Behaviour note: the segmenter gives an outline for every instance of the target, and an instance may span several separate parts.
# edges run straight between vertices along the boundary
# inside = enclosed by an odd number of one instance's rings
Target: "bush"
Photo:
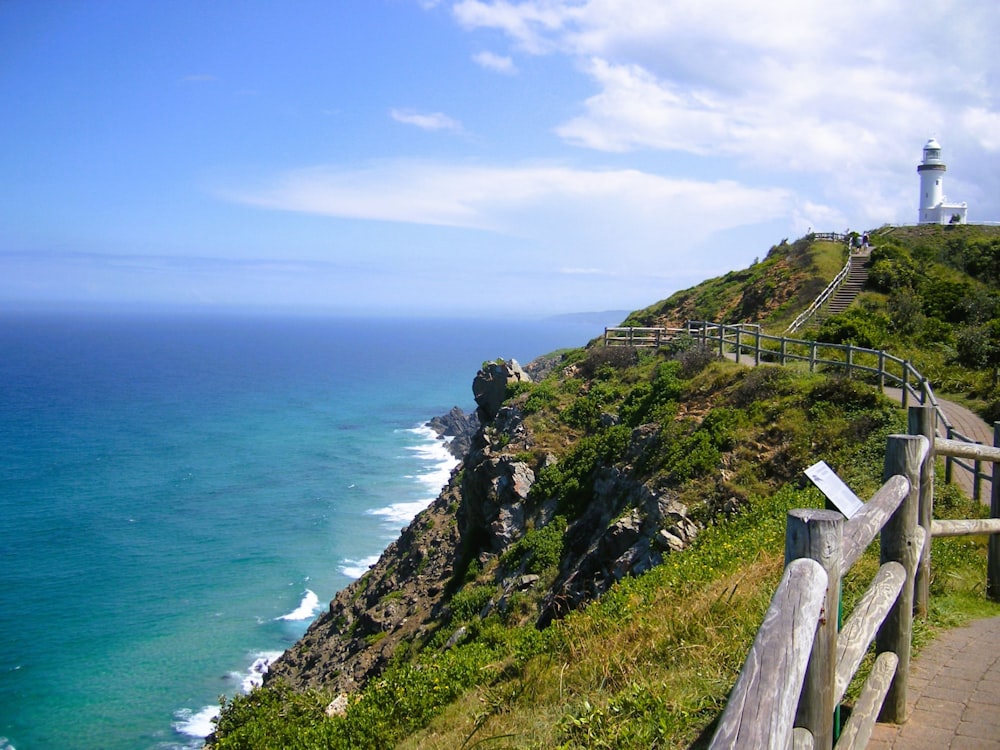
[[[561,515],[553,518],[551,522],[539,528],[530,529],[523,537],[513,544],[507,553],[509,562],[516,565],[523,563],[525,573],[540,575],[550,568],[557,567],[561,561],[564,548],[564,537],[567,524],[566,517]]]
[[[466,586],[455,594],[450,601],[450,605],[453,621],[459,622],[467,621],[479,616],[483,610],[493,597],[494,591],[493,587],[482,585],[471,584]]]
[[[612,347],[597,346],[589,349],[585,357],[580,363],[579,367],[582,375],[588,379],[595,377],[598,373],[607,368],[614,370],[626,369],[635,365],[639,359],[637,350],[633,347],[616,346]]]

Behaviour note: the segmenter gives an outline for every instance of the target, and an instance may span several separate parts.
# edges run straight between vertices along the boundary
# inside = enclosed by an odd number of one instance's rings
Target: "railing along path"
[[[891,382],[902,388],[902,405],[908,408],[909,434],[889,436],[884,463],[884,486],[850,519],[832,510],[796,509],[788,513],[785,546],[786,568],[712,738],[711,750],[807,749],[844,750],[866,747],[877,720],[903,724],[907,717],[907,696],[914,618],[927,616],[932,564],[930,538],[937,536],[989,534],[986,596],[1000,602],[1000,481],[996,481],[1000,454],[1000,423],[994,425],[994,447],[972,443],[952,429],[928,382],[907,362],[881,351],[768,336],[757,327],[692,322],[684,329],[635,329],[630,336],[620,329],[606,329],[605,345],[650,346],[635,342],[655,340],[658,347],[683,334],[719,349],[720,355],[753,356],[755,363],[807,361],[811,372],[818,366],[863,371],[882,387]],[[973,460],[975,496],[979,499],[980,462],[992,463],[991,519],[947,520],[933,519],[934,463],[939,454],[951,462]],[[839,583],[878,534],[881,566],[842,627],[838,629]],[[836,725],[836,709],[873,642],[876,659],[844,726]],[[938,437],[938,422],[944,423],[946,437]]]
[[[684,328],[605,327],[604,346],[663,347],[683,336],[692,338],[703,346],[716,348],[720,356],[730,357],[738,363],[744,360],[758,365],[764,362],[786,365],[796,362],[807,363],[810,373],[820,369],[841,369],[870,378],[879,388],[899,387],[901,407],[907,408],[912,402],[933,407],[943,437],[968,444],[977,444],[973,438],[957,430],[941,407],[928,380],[908,361],[884,351],[847,344],[836,344],[765,334],[757,324],[738,324],[730,325],[690,320]],[[960,452],[946,454],[946,480],[952,481],[955,466],[971,474],[974,499],[981,500],[981,480],[990,481],[991,475],[982,471],[983,460],[975,455]],[[994,441],[994,446],[1000,445],[1000,434]]]

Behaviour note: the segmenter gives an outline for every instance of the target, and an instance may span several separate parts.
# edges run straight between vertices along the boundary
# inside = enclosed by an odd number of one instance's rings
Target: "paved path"
[[[1000,750],[1000,617],[974,621],[968,626],[946,631],[925,647],[912,664],[908,693],[908,721],[901,726],[877,724],[868,746],[869,750]]]
[[[869,750],[1000,750],[1000,617],[975,621],[967,626],[942,632],[912,662],[908,690],[908,721],[901,726],[877,724],[868,746]],[[939,399],[939,403],[952,427],[964,436],[987,445],[994,445],[993,429],[975,413],[956,403]],[[973,493],[972,473],[955,465],[952,478],[970,498]],[[981,497],[988,503],[990,490],[988,482],[983,484]],[[885,389],[888,396],[901,399],[900,389]]]
[[[965,437],[990,446],[994,444],[994,429],[968,408],[953,402],[938,399],[939,405],[954,429]],[[953,469],[953,480],[969,497],[973,496],[972,473],[956,465]],[[886,395],[901,403],[902,390],[898,388],[884,388]],[[981,498],[989,504],[990,486],[988,481],[981,480]],[[939,425],[939,434],[944,437],[943,427]],[[984,464],[984,470],[989,473],[989,466]]]

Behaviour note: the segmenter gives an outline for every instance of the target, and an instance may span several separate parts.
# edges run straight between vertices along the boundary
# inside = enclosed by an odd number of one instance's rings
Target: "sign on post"
[[[824,461],[820,461],[807,468],[804,472],[834,506],[849,520],[865,505],[855,494]]]

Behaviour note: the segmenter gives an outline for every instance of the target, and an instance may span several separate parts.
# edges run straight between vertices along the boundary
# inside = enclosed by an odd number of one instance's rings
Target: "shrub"
[[[551,568],[559,565],[563,555],[565,530],[567,525],[566,517],[561,515],[553,518],[551,522],[539,528],[530,529],[526,534],[513,544],[506,554],[511,563],[518,564],[523,562],[526,573],[539,575]]]
[[[579,366],[581,374],[589,379],[594,377],[603,370],[620,370],[629,368],[637,364],[639,357],[636,349],[632,347],[616,346],[612,347],[596,346],[588,350],[585,358],[581,361]]]
[[[482,585],[471,584],[464,587],[453,596],[450,602],[453,621],[460,622],[470,620],[480,615],[483,610],[493,597],[494,591],[493,587]]]

